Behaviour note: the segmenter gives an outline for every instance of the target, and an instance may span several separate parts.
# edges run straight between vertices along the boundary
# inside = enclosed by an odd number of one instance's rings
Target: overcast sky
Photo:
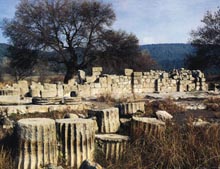
[[[121,29],[133,33],[139,38],[140,44],[169,43],[187,43],[189,39],[189,34],[192,29],[196,29],[201,24],[201,20],[207,10],[216,11],[218,6],[220,6],[220,0],[101,0],[104,2],[112,3],[114,9],[117,17],[117,19],[113,26],[116,29]],[[8,18],[12,18],[14,14],[16,5],[19,3],[19,0],[0,0],[0,22],[2,22],[2,19],[6,17]],[[7,41],[3,36],[0,29],[0,43],[6,43]]]

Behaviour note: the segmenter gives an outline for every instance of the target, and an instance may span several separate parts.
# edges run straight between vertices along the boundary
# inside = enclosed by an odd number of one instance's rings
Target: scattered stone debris
[[[80,167],[79,169],[103,169],[103,167],[97,163],[93,161],[86,160],[84,161],[83,162]]]
[[[158,119],[164,121],[170,120],[174,117],[172,115],[165,111],[159,110],[158,112],[157,110],[155,114]]]

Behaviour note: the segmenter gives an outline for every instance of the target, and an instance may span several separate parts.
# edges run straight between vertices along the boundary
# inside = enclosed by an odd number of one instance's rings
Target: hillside
[[[170,70],[174,68],[179,68],[183,67],[184,62],[184,58],[185,58],[187,54],[193,53],[196,50],[189,44],[179,44],[175,43],[173,44],[158,44],[142,45],[140,46],[142,50],[146,51],[158,62],[162,69],[166,70]],[[0,43],[0,59],[6,55],[8,46],[10,46],[6,44]]]
[[[158,62],[162,69],[166,70],[170,70],[175,68],[179,68],[183,67],[184,62],[184,58],[189,54],[193,53],[195,50],[195,48],[189,44],[175,43],[171,44],[158,44],[142,45],[141,48],[142,50],[146,51]]]

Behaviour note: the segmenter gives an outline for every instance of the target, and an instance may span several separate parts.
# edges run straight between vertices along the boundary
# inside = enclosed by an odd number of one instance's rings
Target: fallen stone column
[[[79,168],[82,162],[87,159],[89,160],[93,160],[94,149],[95,129],[93,120],[89,119],[83,119],[77,118],[79,119],[62,119],[56,120],[57,133],[58,137],[58,141],[60,145],[59,152],[60,156],[64,159],[60,159],[65,161],[66,165],[75,168]]]
[[[98,131],[101,133],[113,133],[117,132],[120,126],[119,116],[119,112],[118,108],[110,108],[106,109],[98,110],[99,109],[89,110],[88,114],[90,118],[95,116],[96,118],[97,123],[98,127]]]
[[[119,159],[123,157],[124,151],[125,153],[126,148],[129,138],[130,137],[122,135],[114,134],[96,134],[95,137],[96,143],[98,148],[100,148],[101,152],[103,152],[107,160],[118,161]]]
[[[132,102],[128,103],[122,103],[118,105],[115,106],[119,108],[119,112],[121,116],[126,115],[133,114],[137,112],[138,111],[145,112],[145,102]]]
[[[165,122],[155,119],[157,118],[140,117],[134,117],[132,118],[131,129],[131,136],[133,137],[138,136],[138,134],[142,135],[145,134],[149,135],[152,134],[156,136],[158,136],[164,131],[165,127]]]
[[[16,133],[18,138],[17,151],[17,168],[20,169],[38,169],[41,167],[51,163],[56,165],[57,163],[57,151],[56,130],[55,121],[51,119],[43,118],[30,118],[28,119],[22,119],[17,122],[17,124]]]

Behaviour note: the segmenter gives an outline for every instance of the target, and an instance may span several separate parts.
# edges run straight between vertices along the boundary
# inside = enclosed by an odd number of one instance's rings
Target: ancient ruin
[[[17,157],[17,165],[16,165],[18,169],[37,169],[45,165],[46,164],[51,164],[49,163],[57,164],[57,145],[56,132],[55,121],[51,119],[41,118],[33,118],[29,119],[22,119],[17,122],[16,133],[18,138]]]
[[[162,71],[136,72],[130,69],[125,69],[124,75],[110,75],[102,74],[102,67],[93,67],[91,76],[87,76],[85,72],[80,70],[77,78],[70,80],[68,84],[57,83],[57,84],[41,83],[22,81],[12,85],[6,85],[0,89],[0,110],[3,115],[8,116],[18,114],[50,113],[56,111],[66,112],[62,119],[33,118],[22,119],[15,123],[10,122],[10,128],[14,128],[17,137],[16,158],[16,165],[18,169],[36,169],[50,164],[55,165],[61,163],[71,168],[81,168],[92,162],[95,158],[95,151],[100,150],[107,160],[117,161],[122,158],[126,151],[126,147],[133,136],[141,133],[159,135],[166,129],[165,121],[173,119],[173,116],[167,112],[162,110],[156,111],[154,117],[145,117],[141,116],[146,112],[146,100],[145,96],[151,97],[151,94],[158,95],[164,95],[172,93],[191,92],[205,92],[209,90],[203,73],[198,70],[191,71],[183,69],[179,70],[174,70],[169,73]],[[105,96],[112,97],[120,101],[110,105],[101,103],[97,104],[97,99],[101,96]],[[74,110],[81,111],[85,111],[85,114],[71,114],[69,112]],[[130,96],[133,100],[120,100],[120,98],[129,98]],[[181,98],[177,94],[176,98]]]

